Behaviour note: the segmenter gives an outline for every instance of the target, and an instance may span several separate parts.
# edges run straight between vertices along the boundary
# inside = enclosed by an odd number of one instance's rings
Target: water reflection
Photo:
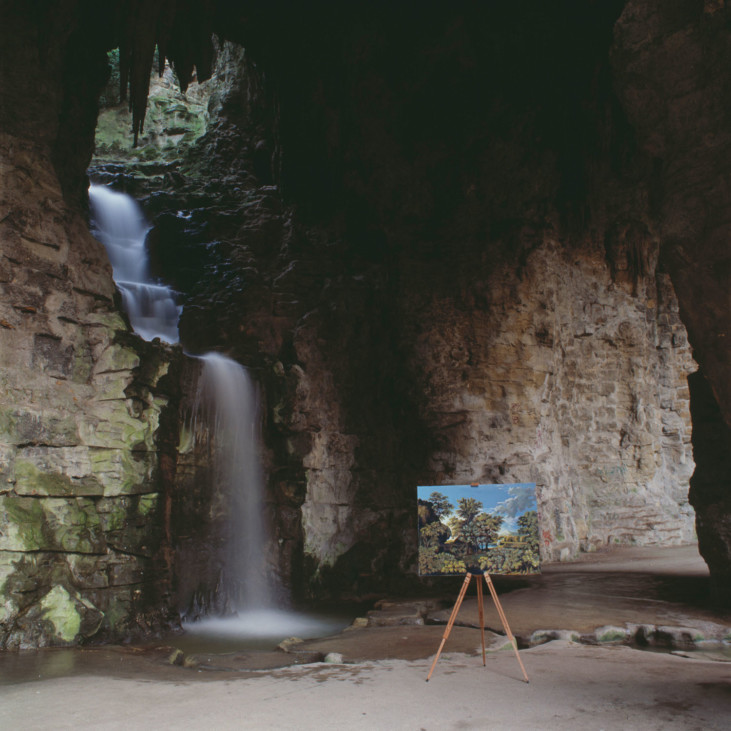
[[[20,683],[64,677],[75,674],[77,669],[80,651],[76,649],[66,649],[51,648],[42,650],[30,650],[12,651],[0,653],[0,685]]]

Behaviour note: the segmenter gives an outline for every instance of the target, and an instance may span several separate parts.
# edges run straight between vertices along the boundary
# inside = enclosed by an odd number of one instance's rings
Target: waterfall
[[[169,343],[178,343],[178,322],[181,309],[177,306],[173,292],[169,287],[152,282],[149,273],[145,239],[151,227],[146,220],[138,203],[128,195],[114,191],[104,186],[92,185],[89,189],[92,218],[92,233],[105,246],[112,265],[114,280],[122,296],[124,308],[128,315],[134,331],[147,341],[157,338]]]
[[[195,420],[202,415],[212,429],[214,460],[214,478],[218,484],[228,486],[227,495],[228,500],[221,579],[219,593],[221,602],[234,611],[266,608],[272,605],[271,586],[265,564],[265,553],[269,537],[262,520],[263,477],[259,455],[260,441],[258,418],[259,408],[257,391],[246,370],[236,362],[216,352],[201,356],[204,364],[194,408]]]
[[[224,617],[211,617],[184,624],[189,636],[204,639],[209,643],[219,642],[228,652],[235,642],[246,642],[245,647],[262,646],[272,649],[284,638],[294,635],[305,637],[321,636],[343,628],[348,623],[341,617],[317,617],[275,609],[280,591],[267,565],[266,556],[270,541],[263,514],[263,474],[261,465],[257,391],[246,370],[238,363],[218,353],[199,356],[203,364],[193,411],[192,433],[208,432],[213,454],[213,475],[225,504],[220,511],[226,515],[222,539],[221,571],[216,604],[223,609]],[[157,338],[173,344],[178,341],[178,320],[180,312],[170,288],[149,281],[145,238],[150,229],[137,202],[130,197],[93,184],[89,190],[92,214],[91,230],[105,246],[112,264],[115,281],[123,296],[123,303],[134,331],[147,340]]]
[[[263,477],[259,454],[260,442],[258,431],[258,399],[255,387],[245,369],[238,363],[218,353],[199,356],[203,363],[194,410],[194,420],[206,421],[205,428],[210,430],[213,444],[214,478],[225,500],[227,519],[224,531],[218,603],[234,610],[268,607],[272,602],[270,584],[264,568],[265,553],[268,537],[262,518]],[[150,282],[145,239],[151,227],[146,220],[138,203],[129,196],[99,185],[91,185],[89,191],[92,215],[91,230],[106,248],[112,265],[114,279],[123,297],[123,304],[135,332],[148,341],[157,337],[169,343],[178,343],[178,322],[180,310],[169,287]]]

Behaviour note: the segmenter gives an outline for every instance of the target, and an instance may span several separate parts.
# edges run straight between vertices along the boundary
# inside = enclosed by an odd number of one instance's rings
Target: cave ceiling
[[[660,6],[642,0],[537,2],[371,3],[153,0],[106,3],[68,0],[64,2],[1,3],[3,26],[14,30],[4,38],[2,129],[52,144],[54,164],[67,197],[84,206],[87,171],[96,116],[91,103],[105,81],[106,51],[119,47],[121,85],[128,90],[135,137],[143,128],[150,73],[156,50],[173,64],[182,87],[210,76],[214,61],[213,36],[238,42],[261,68],[279,101],[278,145],[286,151],[279,181],[285,197],[297,203],[301,221],[341,217],[352,232],[353,247],[365,238],[367,250],[388,252],[397,246],[419,256],[451,257],[458,246],[521,258],[509,232],[559,216],[559,230],[600,237],[638,214],[629,200],[639,189],[647,204],[633,227],[662,242],[659,263],[671,273],[697,360],[706,372],[727,424],[731,424],[731,341],[726,334],[729,306],[728,195],[725,183],[729,145],[729,8],[718,0],[682,0]]]

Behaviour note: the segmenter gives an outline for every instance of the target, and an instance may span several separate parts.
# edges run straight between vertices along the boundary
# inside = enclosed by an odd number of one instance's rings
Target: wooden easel
[[[473,574],[468,572],[466,576],[448,622],[437,653],[426,679],[428,683],[448,637],[451,631],[464,598],[469,584],[474,575],[477,580],[477,593],[479,622],[481,633],[483,667],[486,665],[485,644],[484,611],[482,584],[479,578],[480,574]],[[484,572],[483,574],[501,621],[507,637],[511,643],[526,682],[530,682],[518,652],[517,643],[510,629],[490,576],[488,572]]]

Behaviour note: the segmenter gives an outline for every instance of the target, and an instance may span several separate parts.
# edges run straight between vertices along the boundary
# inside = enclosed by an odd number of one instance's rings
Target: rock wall
[[[110,266],[102,245],[92,238],[79,201],[86,191],[77,172],[88,164],[93,133],[94,105],[78,105],[79,96],[98,93],[104,78],[104,50],[79,41],[85,30],[77,12],[31,17],[21,8],[3,6],[3,48],[17,65],[3,65],[0,146],[0,387],[0,649],[72,644],[99,639],[122,639],[162,626],[169,621],[170,564],[169,504],[174,474],[180,353],[138,341],[121,314]],[[82,55],[89,75],[77,81],[70,72]],[[41,101],[33,90],[54,89]],[[63,142],[75,120],[77,136]]]
[[[685,324],[701,371],[690,394],[697,394],[698,404],[692,407],[693,413],[701,414],[701,433],[710,434],[705,424],[714,423],[713,449],[694,439],[698,474],[692,489],[693,504],[697,512],[699,543],[703,556],[711,568],[714,593],[720,602],[731,603],[731,532],[729,528],[731,474],[726,456],[731,450],[731,341],[728,336],[728,324],[731,313],[729,252],[731,193],[727,182],[731,160],[731,114],[728,100],[730,79],[731,39],[728,28],[731,11],[728,3],[712,0],[657,4],[641,0],[628,1],[616,25],[612,61],[618,93],[644,152],[652,157],[655,216],[662,245],[660,259],[672,278]]]
[[[5,172],[3,191],[2,260],[0,322],[0,373],[3,395],[0,425],[1,484],[0,496],[0,591],[3,597],[0,631],[2,648],[73,643],[99,636],[120,638],[166,612],[164,596],[169,578],[164,556],[165,536],[164,506],[166,489],[162,456],[175,445],[162,443],[169,408],[176,409],[175,359],[165,348],[141,344],[129,331],[114,302],[115,292],[105,251],[90,235],[85,220],[65,203],[47,157],[30,143],[5,135],[0,145]]]
[[[435,444],[428,461],[433,484],[530,481],[537,483],[544,555],[557,561],[610,544],[680,543],[693,541],[693,512],[688,504],[687,483],[693,471],[687,374],[695,369],[668,275],[650,273],[640,284],[642,299],[613,279],[602,247],[573,252],[549,235],[527,258],[521,269],[462,273],[454,290],[424,285],[410,269],[410,291],[417,294],[406,303],[413,384],[421,392],[420,413]]]

